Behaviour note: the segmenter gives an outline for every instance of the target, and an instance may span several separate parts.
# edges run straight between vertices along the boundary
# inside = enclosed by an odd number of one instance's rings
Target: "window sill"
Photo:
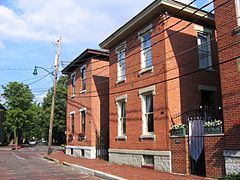
[[[155,134],[144,134],[146,135],[141,135],[140,138],[141,142],[142,141],[145,139],[150,139],[155,140]]]
[[[114,139],[117,141],[127,141],[127,136],[125,135],[121,135],[119,136],[118,136]]]
[[[240,35],[240,26],[238,26],[233,29],[233,34],[238,35]]]
[[[145,73],[150,72],[152,73],[153,71],[153,66],[149,66],[151,67],[147,67],[140,70],[138,74],[139,76]]]
[[[82,94],[86,93],[86,89],[81,91],[80,90],[80,94]]]
[[[126,78],[122,79],[120,79],[116,81],[116,85],[120,84],[121,83],[125,83],[126,82]]]
[[[215,68],[214,70],[211,66],[210,68],[204,67],[199,66],[198,69],[203,69],[204,71],[215,72]]]
[[[75,96],[75,94],[71,96],[71,98],[72,100]]]

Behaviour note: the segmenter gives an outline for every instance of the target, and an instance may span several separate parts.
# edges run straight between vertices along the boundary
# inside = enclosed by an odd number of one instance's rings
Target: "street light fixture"
[[[42,69],[46,71],[54,76],[53,92],[52,99],[51,111],[50,120],[49,129],[48,146],[48,155],[50,155],[52,151],[52,133],[53,127],[54,115],[55,103],[56,89],[57,79],[59,63],[60,52],[61,38],[55,43],[58,49],[57,52],[55,59],[55,68],[54,73],[49,71],[46,69],[42,67],[35,66],[34,70],[33,75],[37,75],[37,68],[38,68]]]
[[[33,75],[36,76],[38,75],[37,69],[42,69],[49,73],[50,74],[54,76],[54,73],[49,71],[46,69],[42,67],[36,66],[34,68]]]

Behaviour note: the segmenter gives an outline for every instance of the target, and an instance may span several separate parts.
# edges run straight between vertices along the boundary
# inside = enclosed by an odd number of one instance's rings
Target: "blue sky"
[[[5,85],[12,81],[22,82],[29,85],[35,96],[35,100],[40,101],[47,91],[52,85],[52,81],[50,75],[40,80],[38,80],[48,73],[39,69],[36,77],[32,75],[34,66],[41,66],[51,71],[53,67],[56,51],[56,47],[52,45],[61,35],[62,41],[60,60],[60,71],[67,63],[63,61],[71,61],[84,50],[87,48],[99,48],[98,44],[149,4],[154,0],[140,0],[136,1],[124,0],[93,0],[89,1],[69,0],[0,0],[0,85]],[[197,0],[195,6],[199,7],[210,0]],[[192,2],[189,0],[180,0],[186,3]],[[0,93],[4,92],[0,87]],[[211,5],[208,10],[212,8]],[[34,83],[37,79],[38,82]]]

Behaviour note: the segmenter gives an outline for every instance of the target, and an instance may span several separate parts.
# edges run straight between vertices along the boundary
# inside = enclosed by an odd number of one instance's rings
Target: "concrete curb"
[[[44,159],[57,163],[57,164],[60,163],[59,160],[46,156],[42,156]]]
[[[83,173],[91,175],[97,177],[109,180],[127,180],[125,179],[124,178],[113,175],[103,172],[88,168],[78,165],[70,163],[64,162],[63,161],[63,165],[65,165],[71,168],[78,170]]]

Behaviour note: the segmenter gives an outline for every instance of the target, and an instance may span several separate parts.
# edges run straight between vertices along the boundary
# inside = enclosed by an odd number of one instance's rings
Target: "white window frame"
[[[75,92],[76,80],[76,72],[73,72],[71,75],[71,81],[72,93],[71,97],[74,97],[75,96]],[[73,78],[74,76],[74,80],[73,82]]]
[[[142,104],[141,102],[142,108],[142,135],[139,137],[142,139],[146,138],[150,138],[154,139],[155,138],[154,131],[155,130],[152,131],[154,132],[148,132],[147,120],[146,115],[147,114],[146,109],[146,96],[148,95],[152,95],[154,99],[155,91],[155,85],[152,86],[150,86],[139,90],[139,97],[141,98]],[[154,117],[154,102],[153,103],[153,117]],[[154,124],[154,119],[155,118],[153,118],[153,123]],[[154,125],[153,125],[153,128],[154,130],[154,126]]]
[[[80,72],[82,80],[81,82],[82,82],[80,94],[82,93],[86,93],[86,88],[87,82],[86,84],[87,76],[87,72],[86,74],[87,68],[86,64],[80,67]],[[82,74],[83,70],[84,68],[85,70],[85,79],[86,77],[85,82],[85,89],[83,89],[83,80],[84,82],[83,76],[83,72]]]
[[[115,52],[116,52],[118,60],[117,63],[117,80],[116,84],[120,83],[121,82],[125,82],[126,80],[126,52],[125,54],[126,48],[126,41],[125,41],[119,45],[115,48]],[[124,69],[125,68],[124,70],[125,72],[124,76],[123,74],[120,61],[125,61],[124,62],[124,67],[125,65]],[[124,59],[122,60],[120,58],[121,53],[124,53]]]
[[[87,110],[84,106],[84,108],[82,108],[78,111],[80,111],[80,132],[83,133],[82,130],[83,125],[82,120],[82,113],[85,112],[85,124],[84,122],[85,128],[84,126],[85,131],[84,134],[86,134],[86,120]]]
[[[239,27],[240,25],[240,0],[236,0],[236,4],[235,2],[236,8],[236,13],[237,23]]]
[[[127,98],[127,94],[123,95],[118,97],[116,97],[115,101],[117,106],[118,116],[118,137],[117,135],[116,139],[125,139],[127,138],[126,133],[126,131],[124,134],[123,129],[123,123],[122,118],[124,117],[121,117],[122,107],[121,105],[124,101],[125,105],[125,131],[126,129],[126,108]]]
[[[152,73],[153,69],[153,60],[151,57],[151,66],[148,66],[147,68],[147,62],[145,54],[145,50],[146,50],[144,47],[144,36],[148,35],[149,33],[151,37],[152,30],[153,32],[152,25],[151,23],[150,25],[149,25],[142,30],[138,32],[138,37],[141,42],[141,54],[140,52],[141,60],[141,71],[140,69],[139,74],[146,73],[144,72],[151,71]],[[150,37],[151,47],[150,45],[149,49],[147,48],[148,51],[150,51],[151,55],[152,58],[152,41]]]
[[[75,126],[75,111],[71,111],[73,112],[70,112],[70,125],[71,131],[70,129],[70,134],[74,135],[73,136],[74,139]],[[74,117],[73,122],[72,124],[72,117]],[[74,128],[72,128],[73,127],[74,125]]]

